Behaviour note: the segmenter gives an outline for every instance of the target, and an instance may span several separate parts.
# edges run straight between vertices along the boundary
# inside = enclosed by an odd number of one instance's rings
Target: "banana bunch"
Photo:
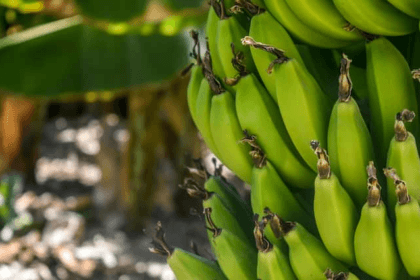
[[[419,31],[420,0],[211,0],[206,28],[207,44],[202,57],[197,33],[191,32],[195,43],[192,53],[195,62],[187,68],[191,75],[187,96],[191,116],[208,147],[221,162],[250,186],[250,204],[242,199],[236,190],[221,175],[221,166],[216,166],[213,176],[200,163],[194,171],[195,178],[186,178],[183,187],[191,196],[201,199],[208,237],[215,259],[209,260],[179,249],[172,249],[163,242],[161,226],[157,232],[153,251],[168,257],[168,262],[178,279],[297,279],[301,280],[334,279],[381,279],[388,280],[420,278],[420,159],[417,146],[419,142],[418,95],[420,76],[420,68]]]

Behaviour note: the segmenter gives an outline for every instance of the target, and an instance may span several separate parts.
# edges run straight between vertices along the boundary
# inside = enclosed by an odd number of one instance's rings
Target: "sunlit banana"
[[[357,276],[350,272],[342,272],[334,273],[331,269],[327,269],[324,273],[327,280],[359,280],[359,278]]]
[[[394,127],[395,135],[391,141],[388,153],[387,166],[395,169],[403,180],[407,183],[407,187],[411,197],[415,197],[416,201],[420,199],[420,160],[415,138],[405,127],[404,123],[413,121],[415,116],[414,112],[408,110],[404,110],[397,114]],[[387,205],[393,221],[395,220],[394,209],[397,199],[395,195],[395,190],[393,187],[393,179],[388,176],[387,183]]]
[[[235,101],[237,114],[242,130],[246,130],[249,134],[255,136],[255,141],[262,149],[267,157],[278,171],[287,184],[300,188],[313,188],[313,181],[315,177],[315,173],[310,169],[300,156],[293,144],[282,120],[276,103],[270,96],[254,74],[250,74],[241,78],[236,87],[236,99]]]
[[[264,232],[266,224],[264,221],[258,222],[258,216],[257,214],[254,220],[255,224],[254,235],[258,252],[257,275],[258,279],[263,280],[270,280],[274,279],[279,280],[292,280],[297,279],[293,272],[289,262],[288,255],[283,252],[267,240],[264,235]]]
[[[196,107],[197,103],[197,98],[199,94],[199,90],[201,85],[201,83],[204,77],[200,53],[200,45],[198,39],[198,33],[194,31],[191,31],[191,35],[194,41],[194,45],[192,53],[195,59],[196,59],[196,63],[192,66],[191,71],[191,75],[187,90],[187,101],[190,113],[193,120],[196,125],[197,125]]]
[[[217,0],[210,0],[211,6],[209,10],[206,25],[206,34],[208,45],[209,50],[211,54],[212,65],[213,71],[216,76],[220,78],[224,78],[226,76],[224,72],[220,57],[218,50],[218,44],[217,40],[218,36],[218,31],[220,20],[219,16],[220,14],[221,8],[220,4],[215,1]]]
[[[309,26],[302,22],[299,18],[288,5],[286,0],[264,0],[265,4],[268,10],[290,33],[295,37],[304,42],[317,47],[326,48],[337,48],[345,46],[351,43],[351,41],[338,39],[331,36],[326,35],[320,32],[311,26]]]
[[[311,234],[301,225],[295,222],[287,222],[283,220],[278,216],[270,211],[267,211],[268,215],[263,218],[268,219],[273,230],[275,232],[279,233],[279,236],[283,236],[289,248],[289,257],[290,263],[295,274],[299,280],[321,280],[325,280],[324,272],[328,267],[334,271],[348,271],[346,267],[331,255],[324,246],[323,243]]]
[[[251,181],[252,165],[252,160],[248,154],[250,150],[249,146],[238,142],[243,138],[243,133],[236,114],[235,101],[233,96],[229,91],[221,94],[213,96],[211,103],[210,124],[211,132],[222,162],[240,178],[244,181],[249,183]]]
[[[313,77],[302,63],[295,59],[289,58],[281,51],[271,46],[256,42],[253,38],[247,36],[241,41],[245,44],[261,49],[278,56],[270,65],[268,69],[275,78],[277,98],[282,118],[293,143],[304,160],[315,172],[317,161],[313,156],[312,150],[308,144],[312,139],[319,139],[320,143],[326,143],[327,139],[327,134],[328,122],[331,110],[331,105],[327,97],[322,90]]]
[[[420,207],[417,199],[409,195],[408,189],[405,182],[397,178],[394,182],[397,201],[394,207],[395,209],[396,222],[395,227],[395,236],[399,254],[406,269],[410,276],[415,277],[420,277],[420,262],[418,261],[420,257],[420,243],[419,239],[420,233]]]
[[[318,175],[315,181],[315,187],[314,210],[316,224],[321,238],[328,251],[337,259],[351,265],[356,265],[354,250],[354,232],[356,228],[358,216],[358,212],[352,200],[349,195],[341,185],[337,177],[331,170],[328,156],[325,150],[320,147],[318,141],[312,141],[311,145],[318,159]]]
[[[384,204],[381,198],[381,188],[376,177],[376,170],[372,161],[370,162],[367,171],[369,176],[368,183],[368,196],[366,204],[362,208],[361,216],[356,229],[354,238],[355,254],[358,267],[375,278],[387,280],[396,279],[402,266],[399,258],[397,249],[394,238],[393,229]]]
[[[308,26],[325,35],[336,39],[352,41],[358,41],[363,40],[363,38],[359,31],[351,27],[336,8],[331,0],[317,0],[313,1],[307,0],[286,0],[288,6],[301,21]]]
[[[245,279],[253,280],[257,279],[257,251],[255,247],[255,243],[251,245],[245,240],[237,236],[224,228],[218,228],[212,219],[213,216],[211,208],[204,208],[207,225],[209,225],[208,230],[212,233],[212,237],[210,239],[214,253],[222,270],[229,279]]]
[[[367,43],[366,49],[367,61],[367,78],[369,93],[369,104],[370,110],[372,138],[376,148],[375,153],[380,162],[381,167],[385,165],[389,144],[394,134],[393,127],[394,119],[396,114],[404,109],[408,109],[413,111],[417,114],[417,106],[416,95],[408,64],[400,52],[386,38],[382,37]],[[407,127],[416,134],[417,132],[417,122]]]
[[[349,71],[351,61],[344,55],[342,59],[339,81],[339,98],[333,108],[329,124],[328,133],[328,148],[332,171],[336,174],[344,188],[360,210],[366,201],[367,193],[367,189],[365,186],[367,179],[365,168],[370,161],[374,159],[372,139],[356,102],[351,96],[352,90],[352,82],[350,78]]]
[[[284,27],[268,12],[263,11],[259,14],[254,15],[251,20],[249,35],[251,37],[258,42],[262,42],[283,51],[289,57],[294,58],[303,63],[303,61],[294,43]],[[277,57],[267,52],[263,49],[251,48],[251,53],[259,74],[267,90],[276,102],[277,101],[277,97],[275,85],[275,77],[267,73],[267,66]],[[270,28],[266,27],[270,26]]]
[[[154,247],[149,249],[150,251],[167,257],[167,262],[174,273],[177,279],[194,280],[192,279],[215,280],[227,280],[226,276],[225,276],[217,263],[195,254],[191,253],[180,248],[172,248],[165,242],[163,229],[159,221],[156,228],[156,235],[154,241]]]
[[[371,0],[367,1],[363,0],[355,0],[351,1],[343,0],[333,0],[336,7],[346,20],[356,27],[366,32],[373,34],[391,36],[399,36],[408,34],[413,32],[416,30],[418,22],[417,20],[403,13],[384,0]]]
[[[235,47],[237,52],[242,54],[244,58],[244,63],[247,70],[252,72],[256,70],[249,48],[241,44],[241,39],[248,34],[247,30],[242,27],[236,17],[224,15],[222,13],[222,16],[218,26],[217,39],[218,54],[219,54],[225,77],[230,78],[237,76],[238,72],[236,68],[232,64],[232,43]]]

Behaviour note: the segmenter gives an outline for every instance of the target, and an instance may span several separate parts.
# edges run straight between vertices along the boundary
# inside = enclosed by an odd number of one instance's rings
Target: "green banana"
[[[292,11],[305,25],[309,26],[320,33],[333,38],[346,41],[351,41],[353,42],[363,40],[363,37],[359,31],[351,27],[336,8],[331,0],[318,0],[314,1],[306,0],[286,0],[287,4]]]
[[[286,0],[265,0],[264,2],[268,10],[290,33],[299,40],[314,46],[324,48],[337,48],[349,45],[352,41],[338,39],[331,36],[326,35],[320,32],[311,26],[309,26],[302,22],[299,17],[295,14],[288,4]]]
[[[295,59],[286,60],[280,67],[273,68],[276,79],[276,89],[279,102],[278,103],[281,115],[283,119],[288,132],[292,140],[300,154],[305,161],[311,168],[316,170],[316,160],[312,154],[308,143],[313,139],[317,139],[322,143],[327,143],[327,136],[328,122],[331,110],[329,101],[316,81],[310,73]]]
[[[254,220],[255,224],[254,235],[258,252],[257,275],[258,279],[263,280],[270,280],[274,279],[279,280],[295,280],[297,279],[293,272],[288,259],[288,256],[277,247],[270,243],[264,236],[264,232],[266,225],[265,221],[258,222],[258,214],[256,214]]]
[[[420,265],[419,261],[420,253],[420,245],[419,241],[420,231],[420,207],[417,199],[409,195],[407,186],[405,182],[397,178],[394,182],[396,191],[396,195],[398,199],[397,203],[395,205],[395,214],[396,218],[395,231],[395,236],[399,254],[401,257],[403,264],[410,276],[415,277],[420,277]]]
[[[355,252],[357,264],[360,268],[368,274],[376,278],[387,280],[397,279],[398,274],[402,267],[394,239],[392,226],[387,214],[386,208],[381,198],[381,189],[376,176],[376,170],[372,161],[367,167],[368,177],[368,196],[367,201],[363,207],[361,212],[361,216],[356,229],[354,239]]]
[[[206,181],[204,189],[193,180],[188,180],[182,188],[185,188],[190,196],[202,199],[203,208],[213,208],[213,220],[222,227],[228,230],[243,240],[247,240],[249,244],[253,244],[254,240],[252,233],[253,224],[252,223],[252,217],[247,216],[247,213],[241,212],[241,209],[232,209],[228,202],[221,197],[217,192],[208,192],[205,188],[209,188],[209,185],[216,183],[210,178]],[[209,236],[210,239],[210,232],[208,232]]]
[[[415,116],[414,112],[408,110],[404,110],[396,115],[395,126],[394,124],[395,135],[391,141],[389,148],[387,162],[387,166],[394,168],[397,170],[403,180],[407,183],[410,196],[418,200],[420,199],[420,160],[416,143],[416,141],[412,133],[408,132],[403,122],[411,122]],[[392,221],[395,221],[394,209],[397,199],[394,193],[393,182],[392,178],[388,177],[387,182],[387,204]],[[392,172],[391,168],[388,172]]]
[[[230,78],[234,77],[238,75],[238,71],[232,64],[232,43],[236,48],[239,52],[244,56],[244,63],[247,70],[254,72],[255,68],[249,48],[246,47],[241,44],[241,39],[249,33],[242,27],[234,15],[226,18],[221,18],[218,29],[217,36],[217,43],[218,51],[225,76],[225,77]]]
[[[328,267],[335,271],[348,271],[346,267],[332,256],[326,249],[321,241],[307,231],[303,226],[296,222],[286,222],[276,215],[269,211],[265,211],[269,214],[263,218],[269,221],[273,231],[279,233],[279,237],[282,235],[289,248],[289,257],[290,263],[295,274],[299,280],[305,280],[309,279],[314,280],[325,280],[324,272]]]
[[[354,249],[354,233],[357,225],[358,213],[356,208],[349,195],[341,185],[337,177],[331,171],[329,160],[326,151],[320,147],[318,141],[312,141],[311,145],[318,159],[318,175],[315,181],[314,211],[316,224],[322,240],[326,248],[335,258],[352,266],[356,264]]]
[[[212,208],[205,208],[204,210],[207,224],[209,225],[208,230],[212,233],[212,237],[210,239],[214,253],[222,270],[228,279],[244,279],[255,280],[257,277],[257,258],[258,254],[254,244],[252,246],[245,240],[237,236],[224,228],[217,228],[211,217],[212,212]]]
[[[287,184],[301,188],[313,188],[313,182],[316,175],[305,163],[294,146],[288,134],[285,126],[282,120],[276,103],[270,96],[254,74],[252,73],[241,78],[236,86],[236,98],[235,102],[238,119],[242,129],[247,131],[250,135],[254,135],[258,144],[262,149],[267,157],[278,171]]]
[[[315,172],[316,170],[316,161],[308,144],[313,139],[319,139],[321,143],[326,143],[327,137],[328,120],[331,112],[331,105],[328,99],[314,78],[308,71],[302,63],[295,59],[285,56],[284,52],[272,46],[256,42],[253,38],[246,36],[241,43],[257,48],[262,49],[278,57],[269,66],[268,70],[275,78],[277,98],[282,118],[293,143],[304,160]]]
[[[415,0],[388,0],[388,2],[401,11],[410,16],[415,18],[420,19],[420,2]]]
[[[334,106],[332,111],[328,129],[328,148],[332,171],[336,174],[345,189],[360,210],[364,204],[367,196],[367,188],[363,186],[367,180],[367,175],[365,171],[365,167],[370,161],[374,159],[372,139],[356,102],[351,96],[352,90],[352,82],[350,78],[349,71],[351,61],[343,54],[340,72],[339,85],[339,98]]]
[[[239,217],[244,217],[246,223],[252,220],[253,214],[249,204],[244,201],[240,196],[236,189],[226,181],[226,180],[221,174],[223,165],[216,167],[215,157],[213,158],[215,167],[215,174],[209,177],[204,184],[204,189],[208,192],[213,192],[218,194],[228,207],[238,214]]]
[[[303,44],[298,44],[296,46],[308,70],[316,80],[322,89],[327,95],[332,102],[335,102],[337,97],[338,79],[338,67],[334,57],[335,53],[334,54],[335,50],[327,49],[323,49]]]
[[[252,174],[251,189],[251,203],[254,213],[262,215],[267,207],[271,209],[285,219],[297,221],[305,226],[308,230],[314,234],[317,234],[317,230],[313,217],[302,205],[295,197],[294,195],[285,184],[268,159],[262,159],[257,166],[254,166]],[[268,236],[271,242],[276,243],[269,233]]]
[[[414,32],[417,27],[417,20],[403,13],[384,0],[371,0],[367,1],[361,0],[355,0],[351,1],[343,0],[333,0],[336,7],[346,20],[347,19],[354,26],[368,33],[387,36],[399,36],[408,34]]]
[[[324,273],[325,276],[327,280],[359,280],[359,278],[357,276],[350,272],[344,272],[334,273],[331,269],[327,269]]]
[[[251,181],[252,165],[252,160],[248,155],[250,148],[243,144],[237,142],[242,139],[243,133],[236,114],[235,101],[233,95],[229,92],[225,92],[221,94],[213,96],[211,101],[210,124],[210,128],[217,150],[219,153],[219,159],[240,178],[244,181],[249,183]]]
[[[294,58],[303,64],[303,61],[296,46],[284,27],[268,12],[263,12],[253,16],[250,23],[249,36],[258,42],[262,42],[283,51],[289,57]],[[251,53],[258,72],[267,90],[274,100],[277,101],[275,77],[267,73],[267,67],[276,57],[262,49],[256,48],[251,48]],[[242,39],[242,44],[247,43],[247,40]]]
[[[367,78],[369,93],[369,105],[371,113],[371,126],[372,138],[376,147],[375,153],[378,158],[379,155],[380,165],[384,167],[389,144],[394,134],[392,125],[396,114],[406,108],[413,111],[417,114],[417,104],[413,81],[411,77],[410,70],[407,62],[399,51],[386,38],[382,37],[369,42],[366,47],[367,65]],[[418,124],[412,124],[411,130],[417,133]]]
[[[197,102],[195,110],[196,114],[196,125],[202,137],[209,148],[218,158],[220,154],[218,151],[211,132],[210,127],[210,120],[211,104],[213,96],[212,90],[207,80],[208,79],[203,79],[200,86],[198,95],[196,98],[196,102]]]
[[[167,262],[174,273],[177,279],[190,280],[198,279],[209,280],[227,280],[226,276],[225,276],[217,263],[195,254],[193,254],[180,248],[176,248],[174,249],[169,246],[164,239],[164,234],[161,223],[157,222],[156,233],[153,243],[154,247],[149,249],[151,252],[162,255],[167,257]]]
[[[211,0],[211,6],[209,10],[206,25],[206,31],[208,46],[211,56],[213,72],[217,77],[222,78],[226,76],[223,69],[220,56],[218,50],[218,42],[217,42],[219,23],[220,25],[220,19],[218,13],[220,14],[220,8],[221,10],[220,4],[215,1],[216,0]]]
[[[196,59],[196,63],[191,68],[191,75],[187,90],[187,102],[191,116],[195,124],[197,125],[196,106],[197,102],[197,98],[199,94],[200,85],[204,77],[200,53],[200,45],[198,39],[198,33],[194,31],[191,31],[191,36],[194,41],[194,45],[192,53],[193,57]]]

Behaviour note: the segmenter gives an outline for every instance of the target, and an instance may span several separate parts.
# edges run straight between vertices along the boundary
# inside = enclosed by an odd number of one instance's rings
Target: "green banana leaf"
[[[164,0],[164,3],[168,6],[173,10],[181,10],[187,8],[197,8],[203,5],[204,0]]]
[[[127,21],[133,18],[142,14],[146,7],[148,2],[147,0],[75,0],[75,3],[80,7],[82,14],[98,19],[109,20],[113,22],[122,22]]]
[[[89,91],[108,90],[123,88],[150,83],[158,83],[170,78],[188,64],[188,51],[191,43],[185,33],[180,33],[174,36],[165,36],[158,34],[143,36],[136,34],[130,34],[115,36],[101,30],[83,24],[80,16],[73,17],[38,26],[7,37],[0,40],[0,90],[5,90],[32,96],[55,96],[65,93],[81,93]]]

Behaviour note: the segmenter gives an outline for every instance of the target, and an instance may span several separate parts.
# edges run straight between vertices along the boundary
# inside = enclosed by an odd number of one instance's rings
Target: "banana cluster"
[[[200,164],[194,170],[195,178],[186,179],[184,187],[190,195],[202,200],[208,236],[216,259],[211,261],[179,249],[172,249],[165,242],[159,225],[153,251],[168,256],[168,262],[178,279],[297,279],[301,280],[332,279],[417,279],[420,275],[420,162],[417,146],[419,123],[416,118],[418,108],[415,79],[420,79],[420,70],[411,71],[411,67],[420,67],[419,44],[420,0],[211,0],[206,28],[207,46],[205,54],[201,55],[197,32],[191,32],[195,43],[192,54],[196,61],[190,68],[191,76],[187,97],[191,115],[206,144],[221,162],[251,187],[250,206],[221,175],[220,165],[212,176]]]

